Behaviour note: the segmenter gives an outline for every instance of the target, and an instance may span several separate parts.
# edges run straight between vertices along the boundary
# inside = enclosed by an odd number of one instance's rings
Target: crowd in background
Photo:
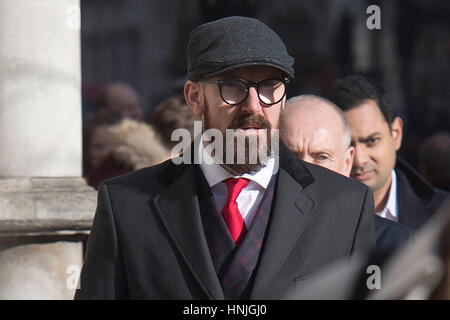
[[[105,179],[120,175],[167,160],[170,156],[171,147],[175,145],[177,141],[171,141],[172,131],[179,128],[185,128],[192,131],[195,117],[187,107],[183,96],[173,96],[161,102],[150,115],[145,116],[141,106],[138,93],[126,83],[111,83],[100,89],[94,99],[85,110],[83,132],[83,171],[88,184],[96,188]]]
[[[171,96],[165,99],[155,106],[148,115],[144,114],[139,95],[132,87],[124,83],[109,83],[103,87],[99,86],[95,91],[85,91],[83,111],[83,173],[90,185],[97,188],[100,182],[105,179],[130,172],[143,167],[159,163],[170,158],[171,149],[179,142],[170,140],[173,130],[181,128],[189,130],[193,138],[193,125],[195,120],[200,120],[189,110],[182,94]],[[435,187],[445,190],[450,191],[450,169],[448,165],[450,161],[450,132],[441,130],[426,138],[424,142],[417,148],[417,157],[419,161],[417,169],[423,177]]]
[[[287,89],[288,98],[300,94],[313,94],[322,96],[335,79],[351,74],[366,75],[384,84],[402,115],[405,133],[400,154],[415,168],[419,168],[417,150],[424,140],[438,131],[448,131],[450,120],[448,78],[450,65],[448,41],[450,2],[439,0],[418,1],[412,0],[365,0],[361,1],[343,0],[288,0],[280,1],[258,0],[167,0],[162,2],[142,0],[124,1],[97,1],[81,0],[82,73],[85,96],[95,95],[99,84],[104,85],[111,81],[122,81],[130,85],[139,92],[145,115],[151,113],[154,107],[167,97],[180,93],[185,81],[186,65],[185,50],[190,31],[199,24],[222,17],[233,15],[254,17],[262,21],[278,33],[285,42],[295,60],[296,75]],[[381,29],[368,30],[366,23],[370,15],[366,11],[369,5],[379,5],[381,13]]]

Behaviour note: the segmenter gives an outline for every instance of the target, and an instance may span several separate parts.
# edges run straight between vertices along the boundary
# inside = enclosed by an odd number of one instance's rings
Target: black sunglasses
[[[247,81],[243,79],[232,79],[210,80],[201,80],[197,82],[206,83],[217,84],[221,98],[226,104],[234,106],[240,104],[248,98],[250,87],[254,87],[256,90],[260,101],[264,104],[270,106],[278,103],[285,97],[286,91],[286,84],[290,82],[288,78],[282,78],[280,79],[266,79],[262,81]]]

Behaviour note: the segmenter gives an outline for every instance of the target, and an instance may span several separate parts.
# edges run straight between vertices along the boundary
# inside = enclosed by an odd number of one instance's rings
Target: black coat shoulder
[[[168,180],[173,174],[177,175],[181,175],[182,171],[186,169],[185,165],[175,165],[170,159],[159,164],[137,170],[124,175],[119,176],[108,179],[102,182],[101,185],[106,185],[109,190],[115,191],[126,192],[127,190],[131,192],[143,192],[150,195],[159,193],[169,183]],[[175,173],[171,168],[177,169]]]

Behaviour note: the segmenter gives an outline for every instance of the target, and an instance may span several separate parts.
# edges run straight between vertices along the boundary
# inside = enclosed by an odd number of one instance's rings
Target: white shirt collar
[[[235,176],[229,172],[214,160],[204,146],[202,140],[199,141],[198,155],[198,159],[200,159],[200,166],[203,173],[210,187],[212,187],[224,180],[233,177],[237,178],[239,177],[246,178],[255,182],[260,186],[266,190],[272,176],[275,166],[275,157],[270,157],[266,165],[260,170],[253,175],[247,174],[247,173],[241,176]]]
[[[377,214],[385,218],[389,218],[396,221],[398,220],[397,207],[397,180],[395,170],[391,170],[391,184],[388,199],[386,204],[383,210]]]

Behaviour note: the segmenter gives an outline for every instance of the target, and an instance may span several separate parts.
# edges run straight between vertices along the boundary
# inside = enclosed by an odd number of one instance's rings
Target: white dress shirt
[[[203,173],[212,191],[217,208],[221,212],[227,198],[227,186],[224,180],[230,178],[244,178],[249,179],[249,183],[240,193],[236,200],[238,205],[239,210],[248,229],[251,226],[257,210],[274,172],[275,164],[275,157],[269,158],[266,166],[253,175],[247,174],[240,176],[235,176],[229,172],[213,160],[212,156],[208,153],[201,140],[198,149],[199,155],[198,159],[201,159],[200,166]]]
[[[398,213],[397,192],[397,180],[395,171],[394,168],[391,172],[391,184],[388,199],[384,208],[381,212],[376,212],[376,214],[384,218],[385,218],[398,222]]]

